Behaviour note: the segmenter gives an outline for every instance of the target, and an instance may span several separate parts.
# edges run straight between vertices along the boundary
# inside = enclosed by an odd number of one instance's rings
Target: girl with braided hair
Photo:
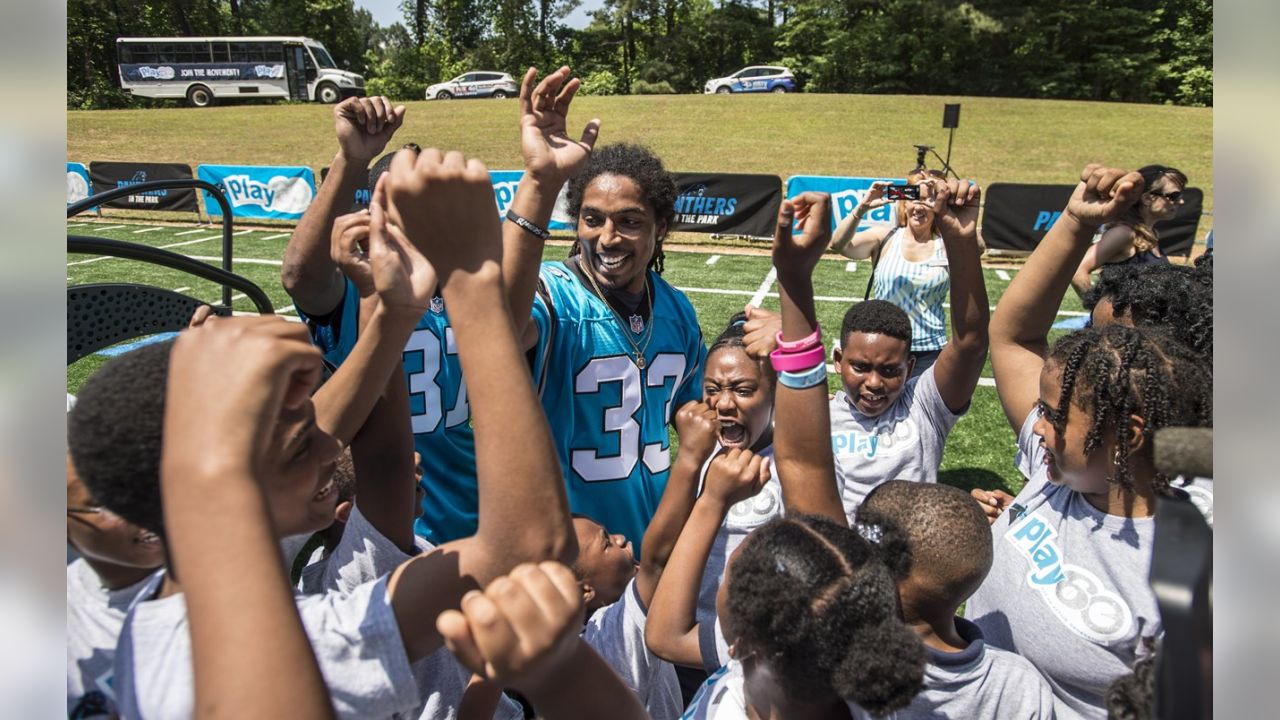
[[[1086,168],[1064,212],[1010,286],[993,315],[990,332],[993,369],[1002,406],[1018,437],[1017,464],[1029,480],[1015,499],[1002,492],[973,491],[993,524],[994,561],[989,577],[967,603],[964,615],[978,625],[990,645],[1021,654],[1045,676],[1054,692],[1057,718],[1105,718],[1105,689],[1147,652],[1145,639],[1162,635],[1160,614],[1147,580],[1151,559],[1156,495],[1176,492],[1154,466],[1151,442],[1156,429],[1171,426],[1212,426],[1211,371],[1196,352],[1158,330],[1117,324],[1091,327],[1060,339],[1050,348],[1046,339],[1061,299],[1097,227],[1113,220],[1144,191],[1143,176],[1092,164]]]

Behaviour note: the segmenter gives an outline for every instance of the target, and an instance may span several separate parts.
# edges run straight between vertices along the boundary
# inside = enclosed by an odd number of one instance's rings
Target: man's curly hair
[[[568,214],[577,219],[581,210],[585,189],[598,176],[608,174],[629,178],[638,185],[643,196],[652,209],[656,223],[665,223],[669,230],[675,215],[675,203],[678,191],[674,178],[665,168],[660,158],[644,146],[627,143],[618,143],[595,149],[591,154],[584,169],[569,181],[567,192]],[[664,237],[658,237],[653,257],[649,260],[649,266],[659,273],[663,273],[665,256],[662,247]],[[570,250],[571,257],[580,251],[576,242]]]

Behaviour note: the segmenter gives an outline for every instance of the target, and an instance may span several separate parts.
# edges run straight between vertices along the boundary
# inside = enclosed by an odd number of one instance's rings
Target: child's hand
[[[213,310],[211,306],[203,304],[197,307],[188,323],[188,329],[199,327],[213,315]]]
[[[334,107],[335,131],[341,152],[346,158],[367,163],[380,153],[403,122],[406,107],[402,105],[393,107],[386,97],[349,98]]]
[[[744,309],[747,315],[747,320],[743,327],[744,333],[743,341],[748,355],[758,360],[766,359],[777,347],[777,335],[781,330],[781,315],[749,304]]]
[[[436,625],[450,651],[469,669],[491,682],[532,695],[548,681],[554,679],[582,642],[579,636],[583,621],[583,604],[580,584],[569,569],[558,563],[548,561],[537,564],[528,563],[515,567],[508,576],[496,578],[484,591],[472,591],[462,598],[460,610],[447,610],[438,617]]]
[[[216,475],[226,469],[254,472],[259,478],[265,469],[272,434],[261,429],[274,427],[283,408],[296,408],[306,400],[321,375],[322,355],[310,342],[304,326],[273,316],[210,318],[200,325],[180,333],[171,352],[165,419],[162,477],[183,477]],[[208,429],[212,421],[219,429],[212,441]]]
[[[748,450],[733,448],[726,453],[722,453],[713,459],[707,473],[704,494],[723,503],[723,507],[727,508],[759,493],[771,476],[769,463],[761,456],[756,455]]]
[[[1145,182],[1137,171],[1128,172],[1091,163],[1081,173],[1081,180],[1073,192],[1065,212],[1083,226],[1094,228],[1115,221],[1143,194]]]
[[[476,159],[466,160],[461,153],[455,151],[444,154],[431,147],[415,156],[411,150],[401,150],[394,158],[385,179],[389,225],[397,228],[434,265],[441,286],[445,287],[455,272],[474,273],[489,262],[497,273],[501,257],[501,229],[490,177],[484,164]]]
[[[808,278],[829,243],[831,235],[830,220],[830,194],[809,191],[781,203],[773,244],[773,262],[781,277]],[[799,234],[794,233],[792,227],[793,220]]]
[[[339,216],[334,221],[331,233],[330,256],[347,278],[351,280],[361,298],[371,297],[376,291],[368,258],[371,215],[367,209]]]
[[[716,411],[705,403],[699,400],[686,402],[675,414],[675,423],[680,444],[678,456],[686,456],[696,460],[700,466],[715,450],[719,427]]]
[[[945,180],[932,178],[920,184],[921,199],[932,206],[935,213],[935,221],[940,233],[952,237],[977,238],[977,221],[981,198],[981,189],[977,184],[967,180]]]
[[[1016,498],[999,489],[985,490],[976,488],[971,490],[971,494],[979,503],[987,517],[989,523],[993,523]]]
[[[528,69],[521,83],[520,98],[521,149],[527,173],[533,178],[559,184],[579,173],[599,136],[600,119],[592,119],[585,127],[579,141],[571,141],[566,131],[568,109],[581,84],[577,78],[570,78],[571,70],[566,66],[550,74],[533,88],[538,73],[534,67]]]

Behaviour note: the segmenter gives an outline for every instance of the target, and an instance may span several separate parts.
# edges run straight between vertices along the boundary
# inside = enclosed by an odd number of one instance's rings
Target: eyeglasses
[[[1152,190],[1149,194],[1166,199],[1173,203],[1179,203],[1182,199],[1183,191],[1180,190],[1164,193]]]

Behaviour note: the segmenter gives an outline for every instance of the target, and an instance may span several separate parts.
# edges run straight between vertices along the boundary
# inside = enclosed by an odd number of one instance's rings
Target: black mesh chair
[[[186,327],[193,313],[205,301],[163,288],[133,283],[94,283],[67,287],[67,365],[116,343],[155,334],[178,331]],[[261,314],[274,314],[274,308],[262,289],[251,281],[231,271],[232,249],[232,212],[223,194],[215,185],[196,179],[154,181],[120,188],[92,196],[67,208],[68,218],[116,198],[158,189],[195,188],[209,192],[222,208],[222,268],[171,251],[135,243],[78,235],[68,235],[67,252],[116,257],[171,268],[223,286],[221,302],[212,306],[214,314],[231,315],[231,295],[233,290],[243,293]]]

